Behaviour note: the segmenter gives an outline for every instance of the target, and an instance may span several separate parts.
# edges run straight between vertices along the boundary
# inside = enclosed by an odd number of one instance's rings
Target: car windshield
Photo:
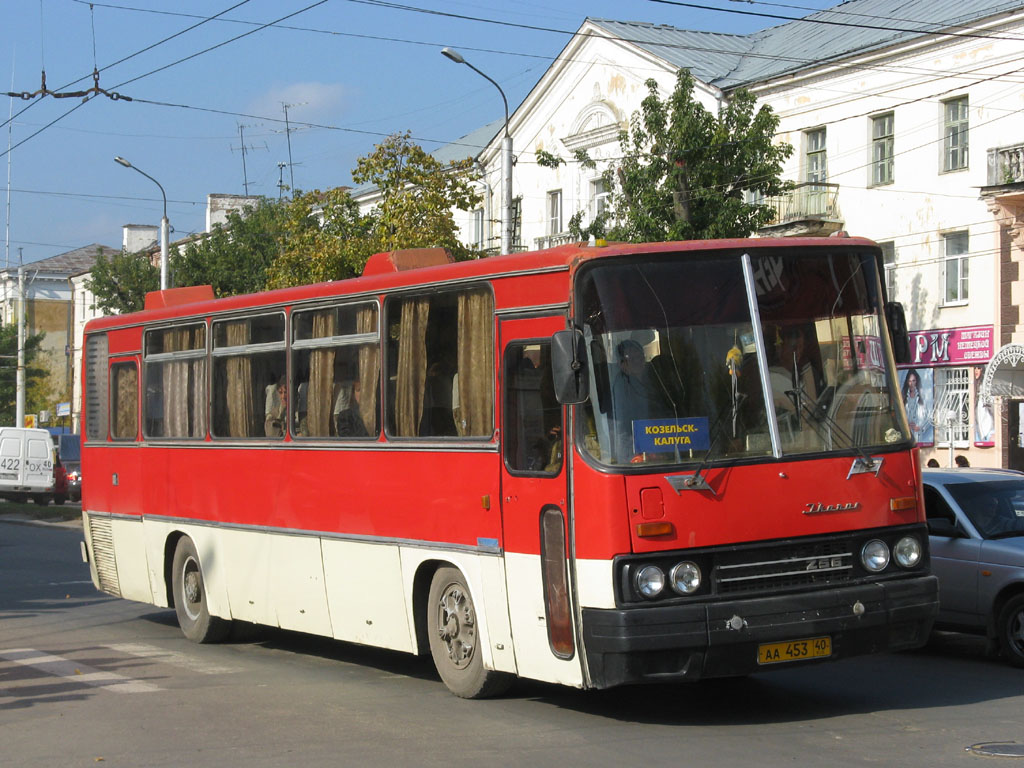
[[[996,539],[1024,535],[1024,478],[1008,480],[994,480],[978,482],[946,483],[945,487],[984,539]]]
[[[591,397],[579,422],[579,438],[589,455],[605,464],[696,463],[710,460],[864,450],[908,440],[910,435],[895,393],[887,342],[883,337],[874,253],[866,249],[823,248],[664,254],[597,264],[580,274],[577,313],[587,343]]]

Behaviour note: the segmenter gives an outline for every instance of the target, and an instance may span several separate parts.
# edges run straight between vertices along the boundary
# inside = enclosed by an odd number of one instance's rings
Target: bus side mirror
[[[911,362],[909,337],[903,304],[894,302],[886,304],[886,317],[896,364],[903,364]]]
[[[589,395],[586,348],[582,332],[578,330],[557,331],[552,337],[552,370],[554,390],[557,401],[564,405],[578,404],[584,402]]]

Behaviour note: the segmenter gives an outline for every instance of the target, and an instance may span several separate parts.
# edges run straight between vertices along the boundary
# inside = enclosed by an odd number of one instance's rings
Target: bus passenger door
[[[582,684],[582,671],[577,651],[570,579],[569,514],[563,409],[555,399],[551,370],[551,334],[565,327],[564,317],[508,319],[501,322],[502,512],[506,580],[511,624],[518,672],[521,676],[578,686]]]

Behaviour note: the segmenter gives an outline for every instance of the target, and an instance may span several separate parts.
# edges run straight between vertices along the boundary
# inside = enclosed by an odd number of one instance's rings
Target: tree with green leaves
[[[254,205],[248,206],[242,211],[229,211],[225,224],[214,225],[213,231],[185,246],[183,250],[172,257],[173,283],[180,286],[211,285],[215,296],[220,297],[260,291],[267,286],[268,270],[280,254],[288,235],[285,224],[289,217],[289,204],[262,198]]]
[[[662,100],[656,80],[647,80],[648,94],[619,138],[624,159],[603,174],[608,189],[612,191],[609,210],[584,227],[582,210],[569,219],[569,232],[582,240],[591,235],[635,242],[744,237],[772,221],[772,207],[747,201],[748,193],[760,198],[783,194],[790,186],[781,180],[782,163],[793,151],[789,144],[773,142],[780,121],[769,105],[755,110],[756,99],[743,88],[733,92],[717,117],[694,98],[694,81],[688,70],[679,70],[674,91]],[[538,153],[538,165],[555,168],[567,161],[544,150]],[[584,167],[593,169],[597,166],[585,151],[577,151],[574,159]]]
[[[718,115],[713,114],[694,98],[694,81],[688,70],[679,70],[674,91],[663,101],[654,80],[647,81],[648,94],[619,139],[625,156],[614,172],[613,220],[609,230],[609,237],[637,242],[744,237],[772,221],[773,210],[765,204],[746,202],[746,193],[764,197],[782,194],[788,187],[781,179],[782,163],[793,151],[789,144],[773,142],[780,119],[767,104],[756,110],[756,98],[743,88],[733,92]]]
[[[12,323],[0,327],[0,425],[16,425],[17,369],[18,346],[17,325]],[[48,370],[35,364],[40,353],[44,333],[25,337],[25,350],[26,412],[30,413],[52,407]]]
[[[473,183],[476,178],[472,158],[443,164],[410,140],[410,133],[390,135],[370,154],[358,159],[352,178],[357,184],[374,184],[379,191],[380,201],[371,214],[373,222],[371,235],[372,252],[382,252],[405,248],[428,247],[446,247],[460,260],[476,255],[460,241],[452,210],[470,211],[480,206],[481,198]]]
[[[105,314],[124,313],[142,310],[147,292],[159,290],[160,278],[159,268],[154,266],[145,252],[133,253],[123,251],[108,258],[101,253],[98,257],[85,284],[95,297],[97,307]]]
[[[372,220],[359,213],[358,205],[345,189],[334,189],[326,192],[316,191],[296,195],[284,212],[281,252],[267,270],[267,287],[274,288],[349,278],[360,274],[367,259],[373,253],[371,239]]]

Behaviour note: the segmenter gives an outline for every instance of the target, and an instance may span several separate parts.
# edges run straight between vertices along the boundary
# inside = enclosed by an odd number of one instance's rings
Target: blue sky
[[[442,46],[451,46],[502,85],[514,110],[586,17],[662,23],[685,28],[744,34],[782,21],[638,0],[564,0],[558,4],[524,0],[408,0],[410,5],[369,0],[292,0],[112,0],[90,4],[77,0],[1,0],[0,92],[36,92],[44,69],[50,91],[91,89],[93,66],[100,68],[99,87],[133,101],[96,96],[85,103],[79,98],[2,99],[3,128],[0,138],[0,223],[9,224],[10,261],[28,263],[95,242],[120,248],[122,224],[158,224],[162,205],[156,184],[112,161],[119,154],[158,180],[166,191],[173,239],[204,228],[207,193],[243,193],[246,177],[250,194],[278,196],[279,164],[289,161],[282,104],[289,104],[294,179],[297,189],[327,188],[349,183],[354,163],[386,135],[408,130],[429,150],[502,116],[501,99],[493,86],[468,69],[440,56]],[[710,7],[799,17],[837,3],[823,0],[780,0],[776,3],[697,0]],[[145,49],[237,4],[237,8],[153,48]],[[6,259],[6,233],[0,229],[0,259]],[[247,147],[244,176],[239,125]],[[293,14],[278,26],[258,27]]]

